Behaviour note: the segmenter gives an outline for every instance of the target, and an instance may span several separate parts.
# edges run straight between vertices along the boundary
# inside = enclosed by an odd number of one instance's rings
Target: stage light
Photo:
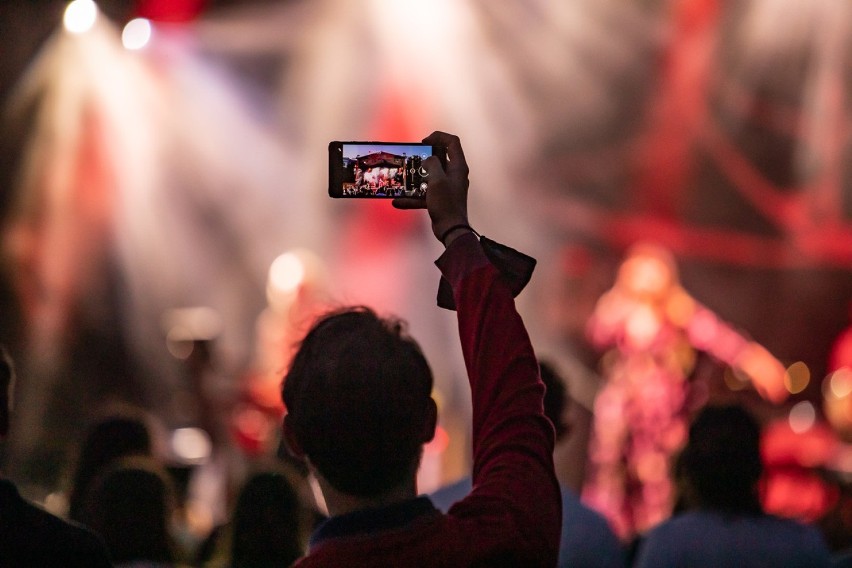
[[[198,428],[189,427],[187,428],[180,428],[174,431],[171,438],[171,448],[176,458],[183,463],[192,464],[198,464],[203,463],[210,457],[212,450],[212,444],[210,438],[206,432]]]
[[[788,418],[789,424],[794,433],[800,434],[806,432],[812,428],[816,419],[816,415],[814,407],[810,402],[804,401],[798,403],[791,408]]]
[[[269,273],[269,282],[271,287],[277,291],[283,293],[287,293],[294,292],[302,282],[305,276],[305,268],[304,264],[297,254],[291,252],[283,254],[276,258],[271,265]]]
[[[64,27],[70,32],[77,34],[85,33],[93,27],[97,18],[98,8],[93,0],[73,0],[66,8],[63,19]]]
[[[144,48],[150,41],[152,34],[152,27],[150,21],[144,18],[136,18],[127,23],[123,29],[121,39],[125,48],[131,50],[138,50]]]

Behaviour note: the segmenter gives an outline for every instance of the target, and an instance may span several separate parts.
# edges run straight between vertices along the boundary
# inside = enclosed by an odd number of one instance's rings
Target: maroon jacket
[[[538,365],[526,330],[515,308],[511,292],[485,256],[474,234],[458,237],[436,263],[452,286],[457,310],[461,343],[472,391],[473,421],[473,491],[443,515],[424,497],[378,509],[366,510],[331,518],[318,528],[312,539],[309,555],[296,564],[300,567],[325,566],[450,566],[555,566],[558,552],[561,518],[560,492],[552,461],[554,438],[553,427],[543,413],[544,386],[538,376]]]

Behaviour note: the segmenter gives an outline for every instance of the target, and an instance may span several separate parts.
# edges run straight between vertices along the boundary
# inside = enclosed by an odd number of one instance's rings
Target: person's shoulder
[[[16,540],[15,550],[24,558],[34,554],[40,558],[54,557],[67,559],[68,566],[109,566],[106,548],[100,537],[86,527],[63,519],[20,497],[16,510],[15,518],[6,520],[6,535]]]
[[[618,542],[617,538],[609,522],[604,515],[595,509],[583,503],[576,493],[569,489],[563,487],[561,490],[562,494],[563,516],[563,534],[567,529],[582,528],[581,534],[585,538],[592,534],[597,535],[602,539]]]
[[[578,495],[568,488],[562,487],[562,502],[563,506],[562,517],[563,522],[559,558],[559,566],[591,566],[622,567],[626,565],[626,549],[616,535],[606,517],[598,511],[582,502]]]
[[[604,515],[595,509],[583,503],[579,496],[572,490],[561,486],[561,491],[563,510],[563,517],[567,517],[566,512],[570,513],[571,517],[581,519],[585,522],[602,523],[608,523]]]
[[[815,526],[793,519],[771,514],[763,514],[760,518],[765,525],[776,527],[780,530],[788,530],[798,532],[818,532],[818,530]]]
[[[777,550],[784,551],[790,566],[829,566],[831,554],[821,530],[815,526],[797,520],[771,515],[763,515],[760,526],[756,534],[760,534],[761,538],[768,546]]]
[[[763,524],[767,533],[779,535],[778,537],[786,540],[791,539],[797,539],[809,542],[818,547],[825,546],[825,541],[822,532],[816,526],[793,519],[786,518],[773,515],[765,515],[763,518]]]
[[[650,529],[647,536],[673,533],[671,532],[679,533],[686,530],[705,530],[709,527],[722,524],[721,517],[711,512],[701,510],[689,511],[676,514]]]
[[[472,479],[469,477],[465,477],[456,482],[442,487],[429,495],[430,501],[440,510],[445,513],[457,502],[465,498],[472,491]]]

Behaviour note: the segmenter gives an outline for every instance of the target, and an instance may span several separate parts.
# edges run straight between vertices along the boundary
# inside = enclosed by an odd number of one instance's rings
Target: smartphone
[[[329,144],[329,195],[334,198],[391,198],[402,197],[425,198],[427,190],[426,173],[422,166],[422,161],[432,155],[438,156],[443,166],[446,158],[446,149],[422,143],[353,141],[349,142],[334,141]]]

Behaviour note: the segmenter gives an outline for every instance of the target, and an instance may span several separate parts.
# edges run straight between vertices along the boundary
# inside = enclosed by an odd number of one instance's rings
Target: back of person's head
[[[85,513],[81,507],[81,499],[94,477],[117,459],[129,456],[150,456],[152,452],[152,442],[150,432],[143,416],[124,408],[121,412],[110,414],[94,423],[84,438],[78,456],[76,466],[73,476],[69,501],[69,516],[74,520],[86,523]]]
[[[539,366],[541,378],[546,388],[544,399],[544,412],[547,417],[552,423],[554,427],[557,441],[567,433],[568,429],[564,417],[565,410],[570,399],[565,384],[552,365],[545,361],[540,361]]]
[[[295,489],[287,475],[278,471],[264,471],[252,475],[243,486],[239,494],[233,514],[232,568],[258,568],[288,566],[304,554],[304,529],[305,512]]]
[[[171,533],[172,516],[175,508],[175,497],[173,483],[158,462],[146,457],[127,457],[114,463],[93,480],[84,498],[87,519],[91,528],[103,537],[114,563],[142,561],[169,563],[176,561],[176,551]]]
[[[283,399],[288,413],[285,419],[288,440],[294,437],[300,449],[324,478],[339,491],[362,497],[374,497],[394,488],[416,473],[423,445],[434,435],[434,403],[430,396],[433,383],[431,371],[417,343],[405,334],[403,322],[379,318],[374,311],[361,306],[333,313],[319,320],[306,335],[284,380]]]
[[[13,391],[14,375],[15,377],[13,360],[4,346],[0,345],[0,437],[7,435],[9,430]]]
[[[760,509],[757,486],[763,470],[760,453],[760,425],[741,405],[707,406],[700,411],[691,424],[687,443],[677,461],[677,474],[682,477],[687,486],[688,497],[696,506],[733,513],[759,513]]]

